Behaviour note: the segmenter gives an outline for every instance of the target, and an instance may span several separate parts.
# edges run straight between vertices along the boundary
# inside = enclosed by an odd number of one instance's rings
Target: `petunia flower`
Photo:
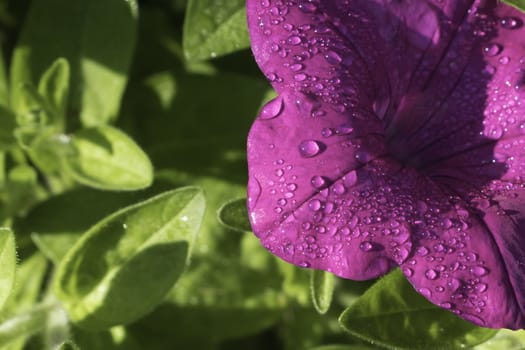
[[[481,326],[497,328],[525,329],[525,14],[496,0],[247,0],[247,9],[252,48],[256,61],[279,95],[263,107],[249,134],[248,143],[249,180],[248,203],[252,228],[266,249],[292,264],[329,271],[344,278],[359,280],[376,278],[399,266],[415,289],[433,303]]]

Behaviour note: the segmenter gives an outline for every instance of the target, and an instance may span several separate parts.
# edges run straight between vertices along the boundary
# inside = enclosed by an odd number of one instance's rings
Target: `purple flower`
[[[495,0],[309,0],[247,0],[247,12],[253,52],[258,64],[279,95],[265,106],[251,129],[248,141],[249,180],[248,189],[250,218],[254,232],[270,252],[295,265],[330,271],[341,277],[358,280],[377,278],[398,265],[416,289],[430,301],[478,325],[496,328],[525,329],[525,14]]]

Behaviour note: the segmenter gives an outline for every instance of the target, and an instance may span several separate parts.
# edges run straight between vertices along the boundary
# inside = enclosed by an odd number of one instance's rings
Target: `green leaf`
[[[73,334],[75,342],[82,349],[121,350],[140,350],[141,348],[137,343],[134,338],[132,338],[125,328],[121,326],[117,326],[106,331],[100,332],[84,331],[81,329],[73,328]]]
[[[16,116],[9,110],[0,105],[0,126],[1,124],[0,133],[0,151],[4,151],[10,149],[14,145],[16,141],[14,132],[17,125],[16,120]]]
[[[326,346],[322,346],[309,349],[310,350],[374,350],[375,348],[359,345],[324,345]]]
[[[228,228],[238,231],[244,232],[245,231],[251,231],[251,227],[250,223],[248,219],[248,213],[247,209],[246,198],[231,200],[220,207],[217,213],[219,222]]]
[[[121,131],[109,126],[100,126],[100,127],[84,129],[74,134],[72,140],[73,153],[66,160],[74,178],[79,182],[91,187],[109,190],[136,190],[150,186],[153,180],[153,167],[148,157],[134,141]]]
[[[84,126],[101,125],[115,119],[118,113],[121,99],[127,80],[127,75],[131,62],[135,43],[137,20],[137,5],[135,0],[97,0],[81,1],[59,0],[33,0],[13,55],[10,75],[12,87],[25,83],[31,83],[36,85],[37,81],[47,68],[59,57],[65,58],[71,66],[71,97],[70,108],[80,114],[80,118]],[[12,106],[19,106],[20,95],[15,88],[11,97]]]
[[[220,56],[249,47],[249,40],[246,19],[245,0],[189,0],[184,25],[183,46],[186,57],[189,61],[194,60],[204,60]]]
[[[7,76],[6,71],[6,65],[5,63],[3,50],[0,49],[0,106],[5,108],[9,106],[9,89]]]
[[[78,188],[52,197],[38,204],[29,211],[25,217],[15,219],[14,226],[16,232],[31,237],[41,251],[51,260],[55,263],[59,263],[68,250],[74,245],[81,235],[97,222],[117,210],[143,199],[144,194],[137,192],[109,192],[96,190],[88,188]]]
[[[281,290],[282,281],[276,266],[278,260],[262,248],[257,238],[253,234],[240,235],[220,224],[217,219],[216,211],[227,197],[245,195],[245,185],[239,185],[209,177],[199,177],[189,174],[165,170],[158,175],[162,178],[171,178],[174,183],[197,185],[205,190],[208,210],[196,243],[191,265],[168,295],[166,302],[132,327],[133,331],[139,333],[146,343],[155,338],[156,349],[179,348],[183,349],[194,344],[204,348],[225,339],[236,338],[254,334],[275,324],[282,314],[287,302],[285,295]],[[173,329],[184,329],[184,332],[173,332]]]
[[[335,277],[332,273],[324,271],[318,270],[312,270],[311,273],[310,283],[310,287],[312,299],[313,304],[316,310],[321,314],[325,314],[329,310],[333,295],[335,283]]]
[[[63,343],[58,347],[58,350],[82,350],[73,342],[71,341],[67,341]]]
[[[53,62],[53,64],[43,73],[38,86],[38,91],[42,97],[43,96],[51,110],[53,118],[52,124],[57,126],[58,130],[63,131],[65,128],[65,120],[68,100],[69,90],[70,68],[66,59],[60,58]]]
[[[3,321],[0,325],[0,347],[3,349],[16,349],[16,347],[12,348],[12,346],[20,346],[16,343],[21,339],[26,339],[31,336],[44,330],[46,327],[50,319],[57,313],[63,313],[63,309],[61,309],[60,305],[55,303],[43,303],[32,308],[25,312],[17,314],[9,319]]]
[[[514,331],[506,329],[501,329],[494,337],[487,341],[473,348],[475,350],[503,350],[501,349],[510,350],[521,350],[525,349],[525,330],[520,330]]]
[[[14,315],[25,314],[34,308],[35,301],[36,301],[42,288],[42,284],[47,270],[47,262],[43,255],[36,253],[27,259],[23,259],[21,264],[18,269],[16,275],[15,288],[8,300],[6,305],[0,314],[2,319],[11,319]],[[27,340],[31,335],[33,331],[21,334],[17,339],[10,342],[8,346],[2,347],[2,350],[22,350]]]
[[[16,256],[15,241],[13,233],[9,228],[0,228],[0,304],[0,309],[3,308],[9,296],[12,292],[14,286],[16,266]]]
[[[124,324],[134,321],[149,312],[160,303],[186,267],[193,241],[201,223],[205,205],[202,192],[198,188],[188,187],[162,194],[144,202],[126,208],[104,219],[87,232],[66,255],[58,267],[55,286],[56,294],[63,303],[71,319],[81,327],[92,330],[103,330],[115,325]]]
[[[403,275],[400,270],[396,270],[381,279],[365,292],[362,297],[343,312],[340,317],[340,322],[344,329],[350,333],[360,338],[393,349],[429,350],[436,349],[459,349],[476,345],[482,343],[495,335],[495,330],[478,327],[431,303],[415,291]]]
[[[508,4],[514,7],[523,12],[525,12],[525,0],[503,0],[503,2]]]

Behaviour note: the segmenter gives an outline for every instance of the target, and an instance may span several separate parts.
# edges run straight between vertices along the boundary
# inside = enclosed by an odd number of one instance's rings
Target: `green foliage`
[[[0,347],[4,350],[62,349],[155,350],[173,349],[232,350],[306,350],[439,349],[516,350],[525,348],[524,331],[494,331],[475,327],[432,305],[416,293],[398,271],[374,284],[337,279],[331,273],[298,268],[278,259],[264,249],[251,231],[246,203],[246,136],[260,106],[276,95],[255,64],[249,49],[244,0],[0,0],[0,41],[5,52],[0,55],[0,313]],[[507,1],[522,8],[522,1]]]
[[[220,207],[217,214],[219,222],[225,226],[231,229],[239,231],[251,231],[251,227],[248,218],[248,214],[246,202],[246,197],[241,199],[231,200]]]
[[[204,199],[201,191],[196,188],[184,188],[165,193],[144,202],[123,209],[103,220],[89,230],[66,255],[59,265],[56,278],[55,291],[67,310],[71,319],[81,327],[94,330],[102,330],[115,325],[129,323],[141,317],[159,304],[184,270],[204,212]]]
[[[96,127],[84,129],[74,134],[71,138],[72,153],[66,159],[67,165],[71,172],[74,179],[81,183],[91,187],[109,190],[136,190],[150,186],[153,180],[153,170],[152,165],[148,157],[134,141],[119,130],[109,126]]]
[[[316,270],[312,270],[311,273],[310,283],[310,287],[313,304],[316,310],[321,314],[325,314],[328,310],[332,301],[334,291],[335,281],[335,277],[332,273],[324,271]]]
[[[523,12],[525,12],[525,0],[504,0],[502,1],[522,11]]]
[[[423,350],[442,349],[457,349],[474,346],[483,342],[494,336],[497,331],[478,327],[453,315],[453,314],[430,303],[413,289],[400,270],[396,270],[381,279],[343,313],[340,317],[340,323],[347,331],[356,336],[391,349],[419,349]]]
[[[80,112],[80,119],[85,126],[99,125],[115,119],[119,110],[120,102],[127,80],[127,72],[130,66],[135,42],[137,19],[137,5],[134,0],[103,0],[81,1],[57,0],[33,0],[31,6],[14,52],[11,67],[11,86],[15,87],[12,92],[11,103],[16,109],[20,105],[21,94],[16,87],[23,83],[36,83],[35,79],[41,76],[50,65],[59,57],[63,57],[71,64],[71,97],[70,106],[72,110]]]
[[[13,289],[15,278],[16,262],[15,241],[13,232],[10,229],[0,228],[0,271],[3,271],[0,275],[0,310],[2,309]]]
[[[185,55],[188,60],[203,60],[220,56],[242,49],[249,47],[249,41],[246,23],[245,0],[189,0],[185,18],[183,43]]]

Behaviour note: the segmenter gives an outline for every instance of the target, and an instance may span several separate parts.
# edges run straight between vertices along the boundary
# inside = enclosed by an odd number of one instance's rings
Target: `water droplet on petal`
[[[405,267],[402,270],[402,271],[405,275],[405,276],[409,277],[413,276],[414,271],[411,268]]]
[[[357,182],[358,179],[357,172],[354,170],[344,176],[342,180],[346,187],[350,187],[354,186]]]
[[[301,42],[302,41],[300,37],[298,36],[290,36],[287,41],[289,45],[299,45]]]
[[[299,4],[299,8],[302,12],[307,13],[312,13],[316,11],[317,9],[316,5],[312,3],[308,2],[303,2]]]
[[[346,190],[345,186],[341,183],[336,183],[333,187],[333,192],[339,195],[345,194]]]
[[[425,288],[420,288],[418,291],[420,294],[427,298],[430,298],[432,294],[433,293],[429,290],[431,289]]]
[[[514,17],[505,17],[500,20],[500,23],[503,28],[511,30],[514,29],[516,29],[522,26],[523,25],[523,21],[522,23],[521,19]]]
[[[428,269],[427,271],[426,269],[425,276],[426,278],[431,280],[435,280],[438,276],[438,272],[436,270],[432,269]]]
[[[265,120],[272,119],[276,117],[281,113],[283,109],[284,103],[282,98],[279,97],[267,103],[263,108],[261,113],[260,118]]]
[[[308,207],[313,211],[319,211],[321,209],[322,205],[321,201],[320,201],[317,199],[313,199],[308,203]]]
[[[294,76],[294,80],[299,82],[303,81],[307,79],[307,75],[303,73],[299,73]]]
[[[373,246],[371,242],[367,241],[364,241],[360,243],[359,247],[362,251],[366,252],[370,252],[373,248]]]
[[[318,189],[323,187],[327,185],[327,181],[321,176],[313,176],[311,179],[311,183],[314,188]]]
[[[481,277],[487,275],[489,271],[488,269],[482,266],[476,266],[470,268],[470,272],[476,276]]]
[[[313,157],[317,155],[321,152],[321,148],[322,144],[320,142],[313,140],[306,140],[302,142],[301,142],[299,146],[299,152],[302,157],[308,158]]]
[[[475,288],[475,289],[478,293],[482,293],[484,292],[488,289],[488,285],[484,283],[479,283],[477,284],[476,284],[474,288]]]
[[[329,137],[333,135],[334,131],[330,128],[323,128],[321,132],[322,136],[326,138],[327,137]]]
[[[342,62],[342,58],[337,52],[333,51],[328,51],[324,56],[326,60],[329,64],[336,65]]]
[[[483,50],[486,55],[492,57],[497,55],[502,52],[503,47],[499,44],[495,43],[493,43],[484,47]]]
[[[510,62],[510,58],[508,56],[504,56],[500,58],[499,61],[500,64],[505,65],[509,63]]]

